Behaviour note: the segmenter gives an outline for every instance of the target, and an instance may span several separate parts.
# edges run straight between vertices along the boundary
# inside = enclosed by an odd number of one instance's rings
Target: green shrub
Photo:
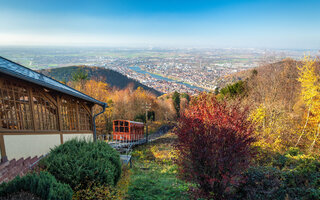
[[[271,166],[261,166],[251,167],[246,174],[247,178],[246,182],[239,193],[242,196],[237,198],[250,199],[271,199],[275,200],[292,199],[307,200],[320,199],[320,165],[319,158],[316,156],[308,155],[304,154],[294,147],[284,154],[274,154],[272,162],[267,165]]]
[[[57,180],[68,184],[74,189],[80,185],[84,187],[90,183],[99,184],[110,186],[114,186],[119,180],[121,173],[121,166],[119,153],[106,143],[101,141],[93,142],[82,140],[71,140],[59,146],[55,147],[41,163],[46,170],[56,177]]]
[[[281,169],[287,171],[291,171],[299,173],[313,173],[320,172],[320,165],[319,158],[318,156],[310,155],[303,154],[300,152],[295,153],[294,150],[290,149],[285,155],[286,159],[284,167]]]
[[[248,170],[247,175],[247,182],[242,186],[242,191],[238,193],[244,195],[237,198],[244,199],[259,199],[263,200],[268,199],[279,200],[290,199],[309,200],[320,199],[320,172],[305,173],[294,171],[282,171],[278,169],[270,167],[253,167]]]
[[[6,196],[23,191],[25,192],[29,192],[44,199],[49,200],[68,200],[72,199],[73,192],[69,185],[60,183],[50,174],[46,172],[40,172],[39,175],[35,173],[29,174],[21,178],[19,176],[7,183],[2,183],[0,186],[0,196]]]
[[[230,98],[241,97],[245,95],[247,86],[245,85],[248,84],[244,81],[240,80],[233,84],[229,84],[225,87],[220,90],[220,93],[223,99],[225,97]]]
[[[284,188],[283,183],[284,184],[282,180],[283,179],[281,171],[275,168],[269,167],[254,167],[249,169],[246,175],[247,175],[247,179],[245,183],[242,187],[242,191],[239,193],[243,195],[243,196],[237,198],[242,199],[249,199],[264,200],[268,199],[281,200],[285,197],[283,193],[281,193],[281,188]]]

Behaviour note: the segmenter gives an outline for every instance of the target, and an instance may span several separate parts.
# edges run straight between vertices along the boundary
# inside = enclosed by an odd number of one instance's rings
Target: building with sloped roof
[[[0,149],[2,162],[11,159],[23,157],[42,155],[46,153],[53,147],[73,138],[78,137],[95,138],[95,125],[94,120],[97,115],[102,113],[94,115],[92,109],[94,105],[103,106],[103,112],[107,105],[106,103],[97,100],[51,78],[9,60],[0,56]]]

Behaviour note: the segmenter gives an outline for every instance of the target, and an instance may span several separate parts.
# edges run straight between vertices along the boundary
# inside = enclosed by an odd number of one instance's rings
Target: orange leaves
[[[92,97],[104,102],[107,102],[109,97],[108,86],[108,84],[103,82],[98,82],[94,80],[90,80],[86,82],[84,86],[83,92],[87,94]]]
[[[156,119],[159,120],[172,119],[172,111],[171,104],[173,103],[162,99],[158,99],[156,96],[140,87],[135,90],[131,84],[126,88],[122,90],[118,90],[109,88],[107,84],[103,81],[91,80],[84,80],[86,81],[71,82],[68,84],[76,89],[100,101],[108,103],[108,107],[109,106],[104,114],[99,116],[96,121],[97,126],[97,130],[101,130],[103,134],[110,133],[112,130],[111,123],[113,119],[123,119],[134,120],[137,116],[141,115],[145,116],[145,103],[151,104],[151,108],[150,111],[154,111]],[[94,113],[97,113],[101,111],[101,106],[94,106]]]

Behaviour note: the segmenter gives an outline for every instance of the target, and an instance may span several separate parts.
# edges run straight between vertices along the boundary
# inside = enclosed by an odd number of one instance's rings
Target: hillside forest
[[[66,84],[92,97],[108,104],[105,112],[96,119],[97,131],[98,135],[106,135],[112,133],[112,120],[121,119],[144,122],[146,121],[146,105],[149,107],[147,113],[148,121],[169,122],[176,120],[177,114],[172,95],[165,94],[161,96],[157,96],[158,93],[154,94],[152,90],[146,90],[141,87],[136,87],[135,83],[129,82],[127,86],[122,89],[118,87],[111,87],[107,84],[106,77],[109,78],[109,76],[97,77],[90,77],[88,74],[87,68],[83,68],[79,67],[70,72],[70,80]],[[181,101],[179,93],[179,108],[185,108],[189,100],[189,94],[181,94]],[[99,106],[95,106],[93,112],[97,113],[103,109]]]

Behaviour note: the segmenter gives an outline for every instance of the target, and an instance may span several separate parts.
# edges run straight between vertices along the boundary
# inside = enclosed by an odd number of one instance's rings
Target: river
[[[186,86],[190,88],[199,90],[200,91],[204,91],[205,89],[195,86],[194,86],[190,84],[178,81],[165,77],[151,73],[143,70],[139,67],[137,66],[133,66],[135,67],[128,67],[138,73],[145,74],[147,74],[154,78],[167,81],[170,82],[174,82],[185,85]]]

